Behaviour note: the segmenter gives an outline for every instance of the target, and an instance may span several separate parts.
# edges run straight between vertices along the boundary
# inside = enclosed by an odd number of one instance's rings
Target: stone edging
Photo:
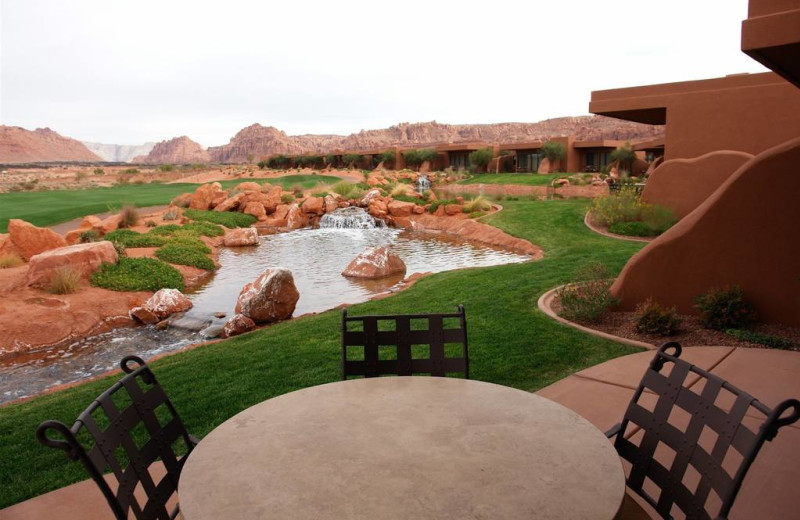
[[[635,242],[648,243],[652,242],[654,238],[636,237],[611,233],[607,231],[601,229],[592,224],[589,217],[591,212],[587,210],[584,220],[584,224],[592,231],[598,234],[611,238]]]
[[[606,339],[636,347],[643,348],[649,350],[654,350],[658,347],[653,344],[638,341],[617,336],[583,326],[565,319],[557,315],[552,308],[552,303],[555,297],[556,292],[564,286],[562,285],[545,292],[538,300],[537,305],[542,312],[551,318],[563,324],[593,335]]]

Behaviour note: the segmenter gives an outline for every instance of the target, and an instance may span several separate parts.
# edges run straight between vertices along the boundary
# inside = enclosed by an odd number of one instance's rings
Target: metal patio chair
[[[443,376],[453,373],[460,373],[469,379],[469,366],[466,317],[463,305],[459,305],[457,313],[349,316],[346,308],[342,312],[341,334],[342,350],[342,379],[346,380],[350,376],[376,377],[383,375],[409,376],[415,374],[429,374],[433,376]]]
[[[792,424],[800,418],[800,400],[788,399],[771,409],[753,397],[718,377],[679,358],[682,346],[670,341],[659,348],[634,395],[622,421],[605,434],[610,438],[615,438],[614,446],[621,457],[632,465],[625,483],[656,510],[662,518],[672,518],[676,507],[689,519],[727,519],[745,476],[765,441],[771,441],[781,427]],[[747,413],[749,422],[758,422],[756,429],[746,425],[744,420]]]
[[[71,428],[58,421],[50,420],[40,423],[35,435],[43,445],[63,450],[71,460],[80,460],[102,492],[118,520],[126,520],[131,512],[136,520],[169,520],[178,516],[178,505],[169,513],[167,503],[176,493],[179,477],[186,458],[199,440],[188,433],[181,419],[153,373],[143,360],[135,356],[126,356],[120,363],[126,375],[93,401],[91,405],[80,414]],[[151,465],[158,460],[163,462],[167,473],[161,478],[154,476]],[[110,483],[102,476],[108,468],[116,478],[116,484]],[[146,500],[142,505],[139,501],[140,492],[134,493],[137,488],[142,490]],[[184,455],[177,454],[185,449]]]

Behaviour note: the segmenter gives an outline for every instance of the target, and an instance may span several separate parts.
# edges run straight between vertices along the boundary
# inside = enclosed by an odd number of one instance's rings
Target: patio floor
[[[576,411],[604,431],[619,422],[632,395],[653,355],[652,350],[615,359],[579,372],[537,392]],[[774,441],[765,445],[747,476],[730,516],[731,520],[758,519],[800,519],[794,499],[800,477],[800,426],[796,424],[782,429]],[[686,347],[681,357],[725,379],[755,396],[771,407],[787,397],[800,398],[800,353],[775,350],[726,347]],[[29,520],[45,518],[57,518],[61,520],[113,520],[113,516],[96,486],[90,481],[84,481],[48,493],[2,510],[0,516],[4,520]]]

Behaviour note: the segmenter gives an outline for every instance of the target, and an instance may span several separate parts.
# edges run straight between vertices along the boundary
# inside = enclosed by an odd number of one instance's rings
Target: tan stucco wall
[[[800,137],[761,153],[741,167],[701,205],[672,228],[643,249],[629,261],[612,287],[612,292],[620,301],[623,309],[632,309],[640,302],[652,298],[663,305],[677,307],[680,312],[692,313],[695,298],[713,286],[740,285],[763,321],[800,327],[800,167]]]
[[[658,204],[671,209],[678,219],[683,218],[696,208],[724,183],[728,178],[744,164],[753,158],[752,154],[734,151],[718,151],[706,154],[694,159],[675,159],[664,162],[651,173],[643,192],[642,199],[650,204]]]

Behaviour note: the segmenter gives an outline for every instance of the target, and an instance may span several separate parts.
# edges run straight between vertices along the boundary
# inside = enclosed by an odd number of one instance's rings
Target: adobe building
[[[685,217],[631,258],[610,289],[623,309],[632,309],[649,298],[666,307],[675,306],[681,313],[694,313],[695,299],[713,287],[739,285],[762,321],[800,327],[800,242],[796,225],[800,220],[800,56],[800,0],[750,0],[749,17],[742,24],[742,49],[776,73],[736,75],[723,78],[592,92],[590,107],[592,113],[652,124],[666,124],[664,147],[665,161],[653,170],[642,197],[651,202],[675,200]]]

